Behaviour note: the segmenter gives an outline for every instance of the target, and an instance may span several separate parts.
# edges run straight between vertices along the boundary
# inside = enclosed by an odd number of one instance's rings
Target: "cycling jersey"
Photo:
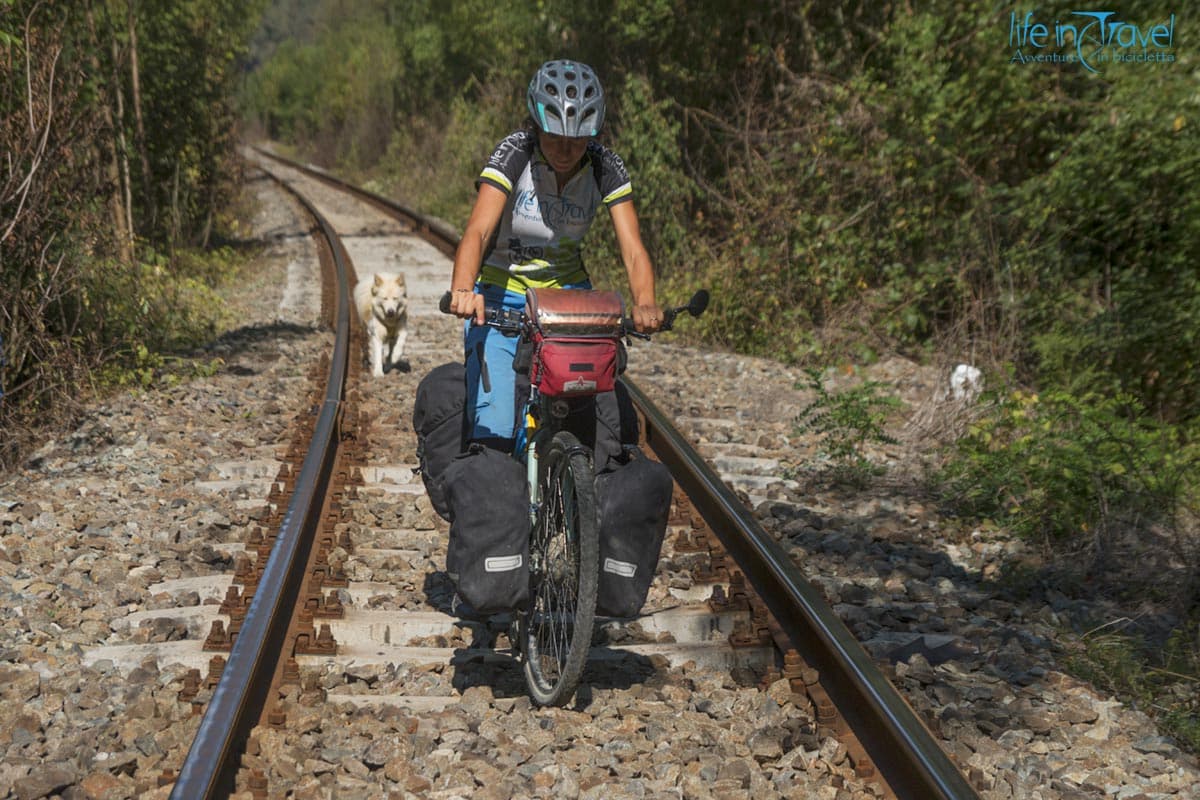
[[[526,129],[511,134],[498,144],[475,184],[488,183],[504,192],[508,198],[496,236],[484,257],[480,282],[523,294],[526,287],[557,286],[580,283],[587,280],[581,252],[581,243],[601,203],[608,207],[632,199],[632,189],[624,163],[613,151],[593,140],[588,145],[582,167],[559,192],[555,173],[537,146],[537,134]]]

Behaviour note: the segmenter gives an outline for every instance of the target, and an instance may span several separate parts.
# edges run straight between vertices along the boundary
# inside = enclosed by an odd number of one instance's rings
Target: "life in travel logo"
[[[1010,11],[1008,44],[1011,51],[1009,62],[1017,65],[1038,64],[1059,64],[1078,65],[1092,72],[1099,72],[1103,67],[1113,64],[1165,64],[1175,62],[1176,15],[1171,13],[1165,20],[1135,22],[1123,19],[1119,12],[1108,10],[1075,10],[1055,18],[1041,16],[1035,11]]]

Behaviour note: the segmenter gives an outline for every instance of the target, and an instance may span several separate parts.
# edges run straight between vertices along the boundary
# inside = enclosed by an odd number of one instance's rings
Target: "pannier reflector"
[[[510,571],[518,569],[522,566],[523,561],[521,553],[516,555],[490,557],[485,559],[484,564],[485,571],[490,572],[499,572]]]
[[[621,561],[611,558],[605,558],[603,566],[603,571],[627,578],[632,578],[636,574],[637,566],[633,563]]]

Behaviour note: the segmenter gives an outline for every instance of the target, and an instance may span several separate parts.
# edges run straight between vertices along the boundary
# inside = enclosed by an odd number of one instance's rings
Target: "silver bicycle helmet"
[[[602,127],[605,111],[604,93],[595,72],[587,65],[567,60],[552,60],[543,64],[529,84],[527,95],[528,110],[533,119],[543,132],[570,137],[596,136]]]

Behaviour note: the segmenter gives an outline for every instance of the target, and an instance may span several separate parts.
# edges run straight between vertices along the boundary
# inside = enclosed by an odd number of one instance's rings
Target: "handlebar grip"
[[[446,314],[452,313],[450,308],[451,298],[451,292],[446,291],[440,299],[438,307],[441,313]]]
[[[664,311],[662,320],[656,332],[664,332],[672,330],[674,321],[678,315],[679,309],[668,308]],[[629,317],[623,317],[621,321],[621,326],[624,333],[633,335],[643,338],[649,338],[650,334],[644,334],[638,333],[633,319]]]
[[[636,327],[633,319],[628,317],[623,317],[621,321],[621,327],[623,335],[646,340],[649,340],[651,337],[649,333],[643,333],[636,330]]]

